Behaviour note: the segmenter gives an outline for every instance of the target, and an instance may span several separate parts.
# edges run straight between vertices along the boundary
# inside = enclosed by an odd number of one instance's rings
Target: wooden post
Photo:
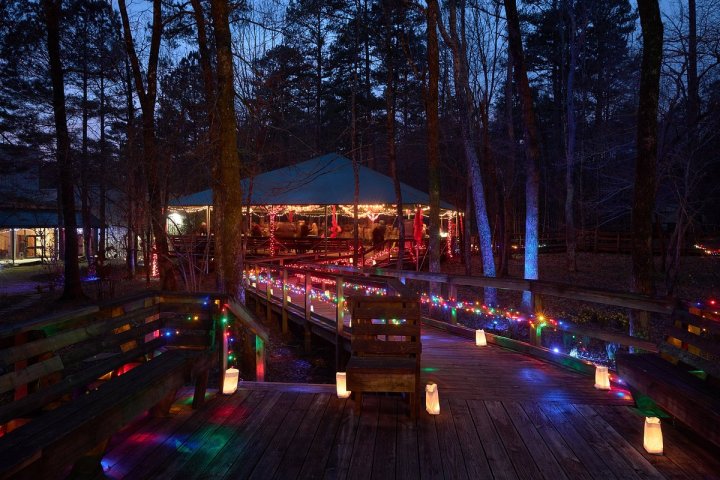
[[[23,384],[16,387],[14,391],[14,400],[18,400],[28,395],[28,388],[27,384]],[[23,332],[16,335],[14,341],[14,346],[19,346],[25,344],[28,340],[28,332]],[[20,371],[28,366],[28,362],[27,359],[17,361],[14,365],[15,371]]]
[[[304,336],[304,346],[306,354],[311,352],[311,313],[312,315],[311,306],[311,298],[312,282],[310,273],[306,271],[304,284],[305,290],[305,301],[304,305],[305,313]]]
[[[534,292],[532,297],[533,301],[533,311],[536,317],[536,323],[538,323],[538,326],[534,327],[530,327],[530,343],[536,346],[542,346],[541,328],[539,324],[538,316],[543,310],[543,304],[541,295]]]
[[[225,332],[225,327],[226,323],[223,321],[226,312],[222,312],[223,308],[222,306],[220,309],[220,319],[217,330],[219,335],[221,348],[220,349],[220,385],[222,386],[224,382],[224,378],[225,372],[228,367],[227,363],[228,351],[228,338]]]
[[[264,342],[260,336],[255,336],[255,360],[256,380],[259,382],[264,382],[265,380],[266,363],[265,362],[265,349]]]
[[[284,334],[288,333],[288,314],[287,310],[288,306],[288,274],[286,269],[282,269],[282,315],[281,313],[282,321],[282,333]]]
[[[204,369],[198,373],[195,382],[195,386],[192,404],[192,408],[195,409],[200,408],[204,404],[205,400],[205,394],[207,389],[209,377],[209,369]]]
[[[272,283],[270,279],[270,274],[268,274],[268,282],[266,285],[266,318],[269,325],[272,318],[272,300],[271,287]]]
[[[336,294],[337,298],[336,311],[336,371],[340,371],[342,367],[340,363],[341,362],[342,340],[342,334],[344,330],[344,285],[342,277],[336,277]]]
[[[448,280],[447,286],[448,298],[449,302],[450,300],[457,301],[457,285],[453,284],[452,280]],[[457,324],[457,312],[454,306],[451,310],[451,324]]]

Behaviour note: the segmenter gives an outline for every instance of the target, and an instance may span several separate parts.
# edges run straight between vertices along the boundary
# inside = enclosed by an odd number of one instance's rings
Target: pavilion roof
[[[0,228],[50,228],[61,227],[62,223],[58,215],[57,209],[39,209],[17,208],[0,208]],[[97,217],[90,215],[90,227],[100,227],[101,223]],[[83,226],[82,216],[80,212],[76,212],[76,224],[79,228]]]
[[[293,165],[263,173],[252,178],[242,179],[242,191],[246,201],[248,192],[252,192],[249,205],[319,205],[354,204],[354,183],[353,166],[351,160],[338,154],[331,153]],[[359,166],[359,204],[363,205],[395,203],[395,192],[392,178],[364,166]],[[209,189],[172,200],[169,205],[188,207],[212,205],[212,190]],[[404,204],[429,204],[428,194],[401,182],[401,191]],[[441,201],[440,207],[444,209],[455,209],[451,204]]]

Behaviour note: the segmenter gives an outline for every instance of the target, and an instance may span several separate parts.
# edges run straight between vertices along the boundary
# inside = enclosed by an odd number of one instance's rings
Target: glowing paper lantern
[[[663,452],[663,442],[660,418],[655,417],[646,417],[644,427],[644,448],[648,453],[661,455]]]
[[[314,306],[312,305],[310,305],[310,311],[313,312],[314,312]]]
[[[429,414],[433,415],[437,415],[440,413],[439,394],[437,386],[435,383],[430,383],[426,385],[426,409]]]
[[[288,295],[286,297],[287,302],[290,303],[292,302],[291,297],[292,296]]]
[[[230,368],[226,370],[223,383],[223,389],[222,393],[226,395],[230,395],[236,392],[238,384],[239,376],[239,370],[235,368]]]
[[[337,394],[338,398],[347,398],[350,396],[351,392],[346,389],[346,372],[336,372],[336,386]]]
[[[273,296],[273,289],[271,288],[269,288],[269,292],[270,296]]]
[[[609,375],[607,366],[601,366],[596,366],[595,381],[595,388],[601,390],[610,390],[610,386]]]
[[[257,284],[256,282],[252,282],[252,288],[257,288]]]
[[[484,330],[483,329],[479,329],[477,330],[476,331],[476,346],[486,346],[487,342]]]

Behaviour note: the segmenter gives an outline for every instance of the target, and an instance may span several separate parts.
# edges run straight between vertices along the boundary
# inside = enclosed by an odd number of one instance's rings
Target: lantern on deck
[[[484,329],[480,329],[476,330],[476,338],[475,336],[476,342],[476,346],[486,346],[487,342],[485,334]]]
[[[336,372],[336,389],[338,398],[347,398],[350,396],[351,392],[346,389],[346,372]]]
[[[644,427],[644,448],[648,453],[660,455],[663,454],[663,443],[661,425],[660,419],[656,417],[646,417]]]
[[[595,388],[601,390],[610,390],[610,386],[608,366],[596,366],[595,379]]]
[[[435,383],[430,383],[426,385],[426,410],[429,414],[433,415],[437,415],[440,413],[439,394],[437,386]]]
[[[239,370],[235,368],[230,368],[226,370],[224,377],[222,393],[226,395],[230,395],[236,392],[238,384],[239,376]]]

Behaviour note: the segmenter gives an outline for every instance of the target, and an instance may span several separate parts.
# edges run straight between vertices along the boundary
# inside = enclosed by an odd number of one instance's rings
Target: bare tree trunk
[[[529,85],[522,44],[518,13],[515,0],[504,0],[506,12],[509,42],[508,46],[513,59],[514,77],[518,88],[523,120],[526,161],[526,210],[525,233],[525,258],[524,279],[538,279],[538,254],[539,240],[538,236],[539,208],[539,166],[540,150],[531,92]],[[523,309],[532,310],[532,295],[528,292],[523,292]]]
[[[662,59],[663,27],[657,0],[639,0],[638,5],[643,41],[643,50],[641,67],[637,124],[637,152],[632,210],[633,233],[632,238],[632,291],[650,295],[654,294],[653,273],[652,226],[652,214],[654,209],[656,188],[657,140],[657,117],[660,81],[660,72]],[[639,315],[630,315],[630,335],[639,336],[647,336],[648,318],[646,311]]]
[[[242,207],[240,168],[237,140],[237,122],[234,105],[235,97],[231,35],[228,18],[229,10],[228,0],[211,0],[211,12],[214,24],[217,64],[217,116],[219,132],[218,157],[218,177],[221,181],[216,187],[218,191],[218,202],[215,211],[221,222],[219,234],[221,238],[220,261],[227,293],[238,299],[242,297],[242,279],[243,265],[242,244],[241,240],[244,227]]]
[[[472,189],[470,180],[468,177],[465,195],[466,197],[465,211],[463,227],[463,259],[465,264],[464,267],[465,275],[470,276],[472,273],[472,250],[471,231],[469,227],[470,220],[472,217],[472,209],[473,205],[472,198]]]
[[[398,256],[396,264],[397,269],[401,270],[404,264],[405,232],[404,226],[402,193],[397,166],[396,139],[396,124],[395,117],[396,113],[395,92],[396,79],[395,74],[394,49],[392,43],[393,34],[392,30],[393,26],[390,2],[384,1],[383,8],[385,31],[386,81],[385,97],[386,109],[386,132],[388,159],[395,192],[396,214],[398,225]],[[401,5],[396,8],[403,8]]]
[[[439,8],[436,0],[430,0],[426,11],[428,63],[428,85],[425,98],[427,117],[427,139],[429,179],[430,220],[429,237],[429,271],[434,272],[440,272],[440,206],[440,150],[438,100],[439,94],[439,46],[437,28],[439,13]]]
[[[201,68],[203,81],[205,106],[208,124],[208,142],[209,156],[212,166],[212,175],[213,187],[219,185],[223,180],[219,177],[218,158],[219,132],[216,107],[217,89],[215,73],[213,69],[210,50],[208,46],[208,36],[204,11],[200,0],[191,0],[195,20],[197,28],[197,34],[199,61]],[[215,251],[219,252],[222,247],[219,232],[221,227],[220,216],[213,212],[208,227],[213,236],[208,239],[214,243]],[[223,272],[221,268],[215,268],[216,287],[220,290],[224,290]],[[218,205],[217,188],[213,188],[213,205]]]
[[[508,50],[506,69],[505,94],[505,118],[508,141],[508,146],[510,161],[509,163],[514,164],[516,160],[515,137],[515,132],[513,114],[513,84],[512,80],[513,72],[513,63],[511,54]],[[500,243],[500,256],[498,272],[498,276],[507,276],[509,263],[510,251],[510,239],[511,235],[510,226],[510,217],[508,214],[510,208],[506,182],[503,182],[503,191],[501,192],[503,196],[503,205],[504,209],[501,213],[504,219],[503,225],[504,231]]]
[[[460,40],[457,29],[456,6],[455,0],[451,0],[449,4],[449,36],[438,18],[438,22],[445,41],[450,47],[452,53],[455,90],[459,115],[460,130],[468,175],[470,181],[475,209],[475,215],[478,228],[479,240],[483,271],[485,277],[495,277],[495,265],[492,244],[492,233],[487,212],[487,205],[485,189],[480,164],[473,140],[470,111],[471,106],[469,82],[466,61],[466,53],[463,48],[464,44]],[[486,288],[484,301],[489,304],[497,304],[497,294],[495,288]]]
[[[691,219],[688,209],[689,197],[692,188],[690,184],[692,175],[698,175],[695,154],[698,145],[700,109],[700,105],[697,54],[697,17],[696,0],[688,0],[688,29],[687,78],[687,102],[686,141],[685,150],[686,160],[682,177],[683,184],[682,188],[676,187],[678,193],[675,228],[672,232],[668,249],[663,259],[663,267],[665,275],[666,294],[670,296],[674,294],[681,261],[681,256],[686,233],[690,225]]]
[[[81,107],[82,115],[82,149],[80,175],[80,182],[81,214],[83,226],[82,230],[84,253],[85,258],[88,263],[88,267],[90,267],[92,255],[91,242],[91,222],[89,172],[88,135],[88,120],[89,116],[88,107],[88,79],[89,75],[87,61],[87,48],[83,45],[82,60],[82,103]],[[87,19],[83,19],[83,28],[87,27]],[[83,36],[87,39],[87,34]]]
[[[63,225],[65,231],[64,254],[64,289],[61,299],[69,301],[80,299],[84,297],[81,284],[78,260],[78,253],[77,226],[75,214],[75,200],[74,195],[72,161],[66,113],[63,71],[61,62],[60,43],[60,32],[61,4],[60,0],[43,0],[42,4],[47,30],[47,37],[49,68],[52,86],[52,97],[56,135],[56,153],[60,183],[58,193],[61,202]]]
[[[566,194],[564,210],[565,218],[566,253],[567,267],[569,272],[575,272],[577,268],[577,245],[574,216],[575,171],[574,173],[576,134],[577,127],[576,123],[574,97],[574,83],[579,47],[576,32],[576,22],[574,1],[570,0],[570,5],[565,4],[566,10],[570,20],[568,41],[570,57],[566,83],[566,123],[567,127],[565,147],[566,167]]]
[[[125,44],[142,112],[142,139],[144,163],[146,167],[149,212],[157,257],[162,289],[173,290],[177,288],[177,283],[172,262],[169,256],[168,242],[165,227],[165,196],[164,179],[161,173],[163,158],[156,146],[154,117],[157,87],[157,70],[161,37],[163,25],[162,21],[161,0],[153,0],[153,21],[147,70],[144,76],[134,46],[125,0],[118,0],[124,33]],[[143,86],[145,80],[147,87]]]
[[[100,137],[99,141],[100,145],[100,167],[101,173],[100,177],[99,208],[99,219],[100,223],[99,242],[97,251],[99,262],[104,263],[106,257],[107,237],[106,199],[107,195],[106,162],[106,134],[105,129],[106,119],[105,100],[106,102],[105,85],[105,73],[103,70],[100,77]]]

